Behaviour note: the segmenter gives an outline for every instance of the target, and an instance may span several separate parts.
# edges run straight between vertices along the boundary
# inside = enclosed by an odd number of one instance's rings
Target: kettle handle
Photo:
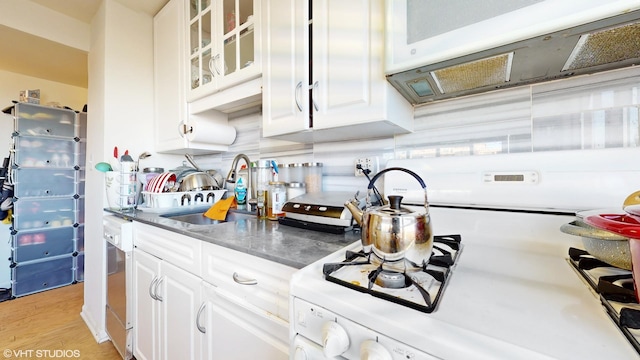
[[[423,180],[417,174],[410,170],[404,168],[396,167],[391,167],[383,170],[377,173],[370,181],[368,186],[368,190],[366,199],[366,203],[367,207],[371,207],[370,197],[374,185],[377,179],[382,175],[387,172],[392,171],[402,171],[411,175],[418,181],[424,191],[425,195],[425,207],[428,208],[427,193],[425,184]]]

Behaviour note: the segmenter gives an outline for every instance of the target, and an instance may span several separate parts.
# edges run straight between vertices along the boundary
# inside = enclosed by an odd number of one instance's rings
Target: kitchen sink
[[[194,225],[213,225],[228,222],[232,222],[247,219],[254,218],[257,216],[255,214],[246,212],[230,211],[227,214],[225,220],[214,220],[204,216],[202,210],[201,212],[191,213],[178,213],[159,215],[162,217]]]

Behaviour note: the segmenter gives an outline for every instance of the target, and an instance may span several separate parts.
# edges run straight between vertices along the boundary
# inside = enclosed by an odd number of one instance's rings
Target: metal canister
[[[287,201],[294,198],[305,194],[306,192],[306,187],[304,182],[290,182],[286,184]]]

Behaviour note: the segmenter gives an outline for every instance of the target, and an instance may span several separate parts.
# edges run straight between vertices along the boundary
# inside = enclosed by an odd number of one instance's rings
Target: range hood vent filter
[[[636,58],[640,57],[640,23],[633,23],[588,34],[582,35],[562,71],[580,69],[622,61],[628,59]]]
[[[495,56],[445,68],[433,71],[431,75],[435,81],[440,92],[444,94],[451,93],[479,88],[487,86],[499,86],[509,81],[513,56],[513,52]]]

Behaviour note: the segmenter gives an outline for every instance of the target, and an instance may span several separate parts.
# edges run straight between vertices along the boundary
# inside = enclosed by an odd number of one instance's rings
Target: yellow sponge
[[[235,200],[235,196],[231,196],[226,199],[222,199],[217,202],[202,215],[213,220],[217,220],[221,221],[225,220],[227,212],[232,205],[237,205]]]

